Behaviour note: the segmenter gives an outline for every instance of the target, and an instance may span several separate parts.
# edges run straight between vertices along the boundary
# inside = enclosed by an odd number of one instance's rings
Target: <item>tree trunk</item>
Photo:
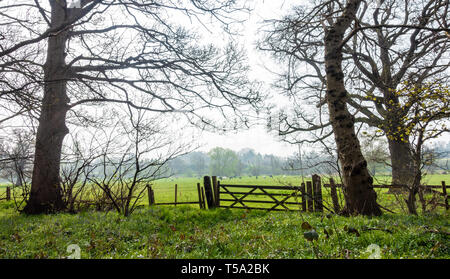
[[[342,68],[342,49],[340,45],[343,41],[344,34],[351,24],[354,19],[361,1],[354,0],[349,1],[344,11],[343,15],[339,17],[333,25],[325,30],[325,58],[327,89],[327,101],[330,117],[335,138],[340,162],[343,168],[343,180],[345,186],[346,200],[346,208],[345,210],[348,214],[381,215],[381,211],[376,201],[377,196],[372,186],[373,180],[368,171],[366,162],[362,154],[359,141],[356,137],[354,123],[354,118],[349,112],[346,105],[347,92],[344,83],[344,76]]]
[[[38,128],[36,138],[36,142],[34,164],[30,197],[23,211],[24,213],[31,214],[50,213],[59,211],[65,208],[60,185],[60,175],[59,177],[62,146],[65,135],[69,132],[65,122],[69,101],[66,92],[67,78],[65,60],[65,50],[67,38],[67,31],[62,31],[48,39],[47,59],[44,65],[44,96],[42,102]],[[52,27],[61,25],[65,20],[66,15],[65,10],[65,1],[50,1],[52,10],[51,15],[51,19]]]
[[[417,215],[416,198],[416,194],[419,192],[420,188],[420,182],[422,177],[420,169],[417,169],[416,173],[414,176],[413,181],[409,187],[408,198],[406,201],[408,209],[409,214]]]
[[[405,185],[411,184],[414,177],[415,170],[414,169],[414,160],[412,156],[410,146],[408,142],[399,141],[393,140],[388,140],[391,161],[392,171],[392,184]]]
[[[414,156],[411,156],[412,160],[411,164],[413,165],[413,176],[412,183],[408,185],[408,198],[406,201],[409,213],[417,216],[417,210],[415,202],[416,200],[416,195],[420,189],[420,185],[422,178],[422,172],[421,168],[422,162],[421,163],[422,155],[422,149],[424,141],[424,133],[426,128],[426,124],[421,131],[420,129],[417,141],[416,149],[414,151]]]

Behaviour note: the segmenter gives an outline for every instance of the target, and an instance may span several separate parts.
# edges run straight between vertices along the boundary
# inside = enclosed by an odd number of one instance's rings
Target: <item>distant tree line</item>
[[[250,148],[244,148],[237,152],[227,148],[216,147],[207,152],[196,151],[178,157],[168,162],[169,173],[181,177],[188,177],[208,175],[213,175],[227,177],[254,176],[285,175],[303,175],[307,176],[316,173],[323,175],[338,175],[337,163],[334,155],[330,155],[325,150],[313,151],[315,150],[302,151],[301,158],[298,153],[288,157],[283,157],[270,154],[261,154]],[[363,150],[368,163],[368,168],[371,175],[389,175],[392,170],[390,164],[387,143],[381,140],[365,142]],[[428,173],[445,173],[448,169],[448,156],[450,153],[450,142],[438,145],[437,147],[428,146],[429,152],[433,154],[434,158],[433,163],[428,166]],[[334,164],[334,168],[329,166]]]
[[[269,175],[282,175],[293,174],[293,171],[289,169],[287,163],[289,159],[273,155],[265,155],[258,153],[252,149],[246,148],[236,152],[230,149],[217,147],[207,152],[202,152],[196,151],[176,158],[169,162],[169,167],[175,176],[194,176],[213,175],[227,177],[252,176]]]

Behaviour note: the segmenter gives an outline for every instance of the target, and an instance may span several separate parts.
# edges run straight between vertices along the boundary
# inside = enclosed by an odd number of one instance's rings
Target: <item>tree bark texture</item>
[[[23,211],[24,213],[31,214],[50,213],[59,211],[65,208],[60,185],[60,162],[62,149],[62,145],[64,138],[69,132],[65,122],[69,100],[66,93],[67,85],[67,80],[65,58],[65,51],[67,39],[67,31],[62,31],[49,37],[48,42],[47,57],[44,66],[44,94],[41,107],[38,130],[37,131],[34,164],[30,197]],[[51,5],[51,21],[52,27],[60,26],[66,20],[65,1],[50,1]]]
[[[414,161],[411,152],[410,144],[406,142],[394,140],[389,140],[388,142],[391,160],[392,172],[392,184],[403,185],[410,185],[414,177],[415,172],[414,167]]]
[[[359,141],[355,133],[354,118],[349,112],[346,105],[346,100],[348,93],[344,84],[344,76],[342,68],[342,49],[341,45],[346,31],[350,26],[355,17],[357,11],[361,1],[348,1],[343,14],[335,21],[333,25],[325,30],[325,58],[327,89],[327,101],[330,117],[335,138],[340,162],[343,168],[343,180],[345,186],[346,204],[345,210],[348,214],[381,215],[381,211],[376,201],[377,195],[372,186],[373,180],[368,171],[367,167],[367,163],[362,154]]]

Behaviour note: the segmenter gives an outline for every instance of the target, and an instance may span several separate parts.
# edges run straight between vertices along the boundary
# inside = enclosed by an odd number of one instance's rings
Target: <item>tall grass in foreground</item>
[[[116,213],[87,212],[78,214],[63,214],[32,216],[19,215],[7,208],[6,203],[0,203],[0,258],[64,258],[71,254],[65,249],[71,244],[79,245],[81,252],[81,258],[242,258],[273,258],[277,259],[296,258],[367,258],[371,255],[367,250],[370,244],[379,246],[381,258],[450,258],[449,235],[449,215],[408,216],[386,214],[378,218],[329,216],[316,213],[252,211],[219,209],[211,210],[200,210],[185,206],[173,207],[161,207],[155,206],[139,210],[126,219]],[[303,222],[308,222],[318,234],[318,239],[312,242],[305,240]]]

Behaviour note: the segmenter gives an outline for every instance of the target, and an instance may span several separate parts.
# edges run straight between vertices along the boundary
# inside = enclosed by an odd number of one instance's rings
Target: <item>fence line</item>
[[[178,184],[175,184],[174,198],[174,202],[165,202],[159,203],[155,202],[155,195],[151,185],[146,185],[148,194],[148,201],[149,205],[177,205],[198,204],[201,209],[210,209],[218,207],[225,208],[256,209],[274,211],[296,211],[323,212],[324,208],[330,211],[339,212],[340,208],[337,192],[337,188],[342,188],[343,184],[336,184],[331,177],[330,182],[322,185],[320,175],[313,174],[311,180],[298,186],[262,185],[223,184],[214,176],[204,176],[203,181],[203,187],[197,182],[198,201],[179,202],[177,198],[178,194]],[[441,181],[441,185],[420,185],[420,195],[424,192],[431,192],[444,197],[444,203],[439,205],[449,209],[447,190],[450,186],[446,185],[445,181]],[[330,188],[330,193],[333,204],[333,210],[325,207],[322,196],[322,187]],[[395,185],[381,184],[379,185],[373,185],[373,188],[384,189],[405,189],[407,185]],[[249,206],[244,203],[249,203],[272,204],[272,207],[261,207]],[[11,187],[6,186],[6,198],[0,198],[0,200],[11,200]],[[264,196],[269,198],[269,200],[263,200],[249,199],[250,196],[262,197]],[[292,209],[286,205],[298,205],[300,209]],[[301,201],[288,201],[292,198],[299,198]],[[224,205],[220,202],[232,202],[228,205]],[[281,190],[286,192],[271,192],[275,190]],[[228,195],[230,198],[223,198],[222,195]],[[433,189],[442,189],[442,192],[437,191]]]
[[[175,205],[173,206],[182,205],[195,204],[199,205],[200,209],[204,209],[205,207],[205,203],[203,191],[203,187],[200,186],[200,183],[197,183],[198,199],[199,197],[198,201],[186,201],[182,202],[177,200],[178,192],[178,186],[179,185],[175,184],[174,198],[174,202],[155,202],[155,198],[154,191],[151,186],[152,185],[146,185],[148,193],[148,200],[149,206],[156,205]]]

